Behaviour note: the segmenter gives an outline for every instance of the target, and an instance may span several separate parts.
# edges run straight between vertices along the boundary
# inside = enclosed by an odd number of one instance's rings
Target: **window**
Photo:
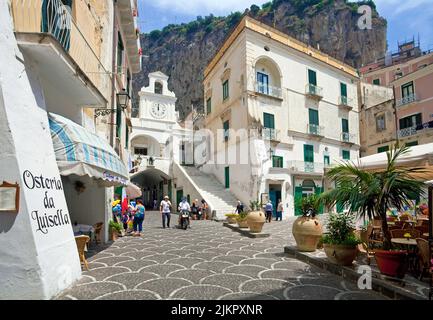
[[[118,73],[122,73],[123,62],[124,58],[124,47],[122,39],[120,32],[118,32],[118,36],[117,51],[117,69]]]
[[[378,153],[381,153],[389,151],[389,146],[383,146],[378,148]]]
[[[340,83],[340,92],[342,97],[346,97],[347,99],[347,85],[344,83]]]
[[[313,145],[309,145],[305,144],[304,147],[304,161],[309,163],[313,163],[314,161],[314,149]]]
[[[263,114],[264,122],[264,126],[265,128],[269,128],[274,129],[275,127],[274,116],[273,114],[265,113]]]
[[[224,140],[227,141],[228,141],[229,137],[229,120],[228,120],[223,123],[224,135]]]
[[[135,147],[134,150],[134,154],[136,155],[140,155],[147,156],[148,154],[148,150],[147,148],[139,147]]]
[[[419,125],[422,125],[422,114],[420,113],[418,114],[417,114],[403,118],[402,118],[399,120],[400,130],[404,130],[403,129],[415,127]]]
[[[328,155],[324,155],[324,164],[325,166],[329,166],[330,164],[330,156]]]
[[[380,85],[380,79],[374,79],[373,82],[374,85]]]
[[[127,71],[127,77],[126,90],[129,96],[132,97],[131,86],[131,75],[129,69]]]
[[[319,115],[318,110],[313,109],[309,109],[309,133],[312,134],[320,134],[319,121]]]
[[[155,82],[154,87],[154,93],[157,94],[162,94],[163,92],[163,85],[159,82]]]
[[[343,150],[342,153],[343,159],[346,160],[350,160],[350,151],[346,150]]]
[[[229,167],[225,167],[225,187],[226,189],[230,188],[230,169]]]
[[[283,157],[279,156],[273,156],[272,159],[272,166],[275,168],[283,168]]]
[[[229,80],[226,80],[223,84],[223,100],[224,102],[227,98],[228,100],[229,94]]]
[[[317,86],[317,75],[315,71],[309,69],[308,72],[308,76],[309,84],[312,85]]]
[[[257,72],[257,78],[258,88],[257,88],[259,93],[267,94],[268,96],[269,92],[269,77],[268,75],[261,72]]]
[[[121,133],[122,119],[122,110],[120,106],[118,104],[116,111],[116,137],[119,138],[121,137]]]
[[[211,112],[211,98],[208,98],[206,102],[206,110],[207,114],[210,114]]]
[[[128,125],[126,125],[125,138],[125,148],[128,149],[129,143],[129,129]]]
[[[385,114],[381,114],[381,115],[376,116],[376,130],[377,132],[381,132],[386,130],[385,118]]]
[[[349,123],[348,119],[342,119],[342,132],[345,133],[349,133]]]
[[[408,147],[417,146],[418,145],[418,141],[414,141],[410,142],[408,142],[404,145]]]
[[[404,98],[412,96],[414,93],[414,88],[413,81],[402,85],[402,98]]]

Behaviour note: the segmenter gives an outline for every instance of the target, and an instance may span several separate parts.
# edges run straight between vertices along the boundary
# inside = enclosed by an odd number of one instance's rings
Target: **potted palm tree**
[[[405,206],[410,206],[410,201],[423,193],[423,182],[413,179],[413,173],[422,173],[422,168],[411,168],[397,167],[397,160],[411,149],[405,147],[399,148],[397,145],[387,153],[387,165],[385,169],[370,172],[358,167],[353,162],[345,162],[329,170],[325,176],[335,183],[335,188],[321,195],[321,201],[330,207],[338,204],[347,208],[351,214],[357,213],[359,218],[370,219],[377,218],[381,219],[384,240],[381,250],[375,250],[375,257],[381,273],[394,277],[403,278],[407,269],[407,252],[403,250],[396,250],[391,241],[391,236],[387,222],[387,211],[392,208],[402,211]]]
[[[303,198],[298,205],[300,205],[303,213],[303,215],[297,218],[294,222],[292,228],[292,232],[296,242],[299,251],[310,252],[314,252],[317,248],[319,242],[322,237],[322,225],[320,221],[316,217],[320,207],[319,198],[314,194]]]
[[[353,216],[348,214],[330,214],[327,226],[327,233],[323,237],[323,247],[328,259],[333,263],[345,266],[351,266],[357,255],[358,251],[357,247],[361,242],[354,233],[354,229]]]

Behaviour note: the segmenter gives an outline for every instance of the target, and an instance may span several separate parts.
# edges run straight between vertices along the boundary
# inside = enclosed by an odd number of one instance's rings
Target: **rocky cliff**
[[[355,67],[372,61],[376,58],[383,56],[386,50],[386,20],[379,16],[373,1],[366,1],[354,3],[343,0],[274,0],[260,7],[253,5],[244,12],[254,18],[276,28],[285,33],[321,50],[326,53]],[[203,110],[203,71],[230,32],[242,18],[242,14],[237,12],[225,17],[215,17],[211,15],[198,18],[189,24],[169,25],[162,30],[155,30],[148,34],[141,34],[141,41],[144,54],[143,65],[143,70],[140,74],[135,76],[134,87],[135,91],[148,84],[148,72],[161,71],[170,76],[169,87],[178,97],[177,107],[182,118],[191,111],[191,106]],[[358,7],[363,4],[371,5],[373,11],[372,30],[361,30],[358,26],[358,21],[361,15],[357,13]]]

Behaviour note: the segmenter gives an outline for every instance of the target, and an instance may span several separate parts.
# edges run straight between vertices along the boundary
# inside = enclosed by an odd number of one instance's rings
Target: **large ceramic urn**
[[[247,221],[250,232],[256,233],[260,233],[264,224],[266,220],[265,215],[263,212],[259,211],[253,211],[247,214]]]
[[[322,229],[322,225],[318,219],[316,218],[301,216],[294,221],[292,229],[292,232],[296,241],[297,245],[299,251],[308,252],[313,252],[315,251],[323,233]]]
[[[357,245],[339,245],[323,244],[324,250],[327,257],[332,263],[344,266],[351,266],[356,257],[358,253]]]

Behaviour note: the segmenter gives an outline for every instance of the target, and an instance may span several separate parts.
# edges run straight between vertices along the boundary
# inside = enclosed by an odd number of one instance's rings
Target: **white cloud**
[[[431,5],[433,4],[433,0],[412,0],[408,1],[396,0],[374,0],[377,5],[379,12],[379,13],[383,10],[384,10],[393,14],[394,15],[398,15],[403,13],[408,10],[416,9],[422,6],[426,6]]]
[[[244,9],[249,8],[253,4],[260,5],[269,1],[270,0],[154,0],[150,3],[145,0],[140,4],[143,6],[147,6],[151,5],[159,9],[179,12],[179,14],[192,15],[207,15],[211,13],[215,15],[223,15],[235,11],[239,11],[243,12]]]

